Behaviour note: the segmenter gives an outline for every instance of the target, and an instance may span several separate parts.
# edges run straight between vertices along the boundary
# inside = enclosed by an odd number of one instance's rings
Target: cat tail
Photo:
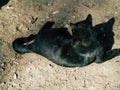
[[[27,44],[29,45],[26,44],[31,41],[35,38],[36,35],[32,35],[32,33],[29,37],[19,38],[15,39],[12,44],[13,49],[18,53],[22,54],[31,52],[30,48],[28,47],[31,45]]]

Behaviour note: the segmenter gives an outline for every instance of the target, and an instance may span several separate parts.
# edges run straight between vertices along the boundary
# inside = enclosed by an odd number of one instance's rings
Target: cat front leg
[[[105,61],[109,60],[115,57],[120,55],[120,49],[112,49],[114,50],[110,50],[106,52],[103,58],[104,62]]]
[[[114,50],[110,50],[103,54],[103,55],[100,60],[96,60],[98,61],[100,61],[95,63],[102,63],[109,60],[114,59],[112,58],[116,57],[120,55],[120,49],[112,49]]]

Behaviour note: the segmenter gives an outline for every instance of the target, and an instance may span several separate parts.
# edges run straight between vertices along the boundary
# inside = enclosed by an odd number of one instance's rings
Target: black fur
[[[84,46],[89,46],[90,44],[96,41],[96,34],[93,30],[92,21],[92,16],[90,15],[88,15],[86,19],[83,21],[78,22],[74,24],[71,23],[70,25],[72,29],[72,33],[74,41],[80,41],[80,43],[86,45]]]
[[[111,59],[116,56],[120,55],[120,49],[111,50],[105,51],[105,47],[102,45],[105,43],[100,42],[103,40],[99,40],[99,34],[97,30],[101,30],[99,29],[103,26],[100,25],[96,26],[93,28],[92,23],[92,17],[91,15],[87,15],[89,16],[83,21],[73,24],[71,24],[71,27],[73,32],[73,36],[72,36],[68,33],[67,28],[52,28],[52,24],[53,26],[54,22],[47,22],[41,29],[38,34],[34,35],[30,35],[29,37],[21,38],[19,38],[14,41],[13,42],[13,47],[16,52],[23,54],[23,53],[34,52],[38,54],[42,55],[50,60],[55,63],[62,66],[69,67],[80,67],[85,66],[93,62],[100,63],[108,60]],[[30,40],[34,40],[34,42],[29,44],[28,42],[32,41]],[[113,25],[113,23],[109,29],[111,30]],[[106,24],[104,24],[103,27],[106,27]],[[107,33],[103,32],[104,33],[107,35]],[[104,42],[104,40],[102,41]]]
[[[10,1],[11,0],[0,0],[0,9]]]

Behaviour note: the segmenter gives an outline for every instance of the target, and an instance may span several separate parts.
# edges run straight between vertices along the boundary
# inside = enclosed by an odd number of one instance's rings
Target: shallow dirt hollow
[[[28,35],[33,34],[37,33],[42,26],[46,21],[54,21],[56,22],[55,27],[65,26],[67,23],[72,22],[76,22],[85,19],[88,14],[92,14],[93,18],[93,25],[104,22],[113,17],[115,17],[116,20],[114,26],[115,38],[115,42],[113,48],[120,48],[120,0],[11,0],[8,4],[1,8],[0,13],[0,90],[120,90],[120,56],[101,64],[96,64],[94,63],[90,65],[85,67],[69,68],[62,67],[55,64],[43,57],[39,55],[32,53],[21,55],[14,52],[11,45],[13,40],[19,37],[30,36]]]

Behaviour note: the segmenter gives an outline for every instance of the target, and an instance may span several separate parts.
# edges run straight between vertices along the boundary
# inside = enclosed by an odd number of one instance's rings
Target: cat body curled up
[[[64,27],[60,28],[52,28],[52,27],[54,23],[49,21],[42,27],[38,33],[39,34],[33,35],[32,34],[28,37],[20,38],[14,40],[13,43],[13,49],[17,52],[22,54],[27,53],[33,52],[41,55],[47,58],[51,61],[61,66],[68,67],[80,67],[88,65],[92,63],[92,62],[101,63],[105,61],[109,60],[114,57],[119,55],[120,54],[115,55],[116,51],[118,54],[120,50],[119,49],[110,51],[104,51],[104,48],[100,41],[97,37],[98,34],[97,33],[94,29],[92,25],[92,16],[90,15],[88,15],[86,19],[77,23],[73,24],[70,26],[73,32],[73,36],[66,30],[68,29]],[[34,42],[29,44],[26,44],[31,41],[34,40]]]

